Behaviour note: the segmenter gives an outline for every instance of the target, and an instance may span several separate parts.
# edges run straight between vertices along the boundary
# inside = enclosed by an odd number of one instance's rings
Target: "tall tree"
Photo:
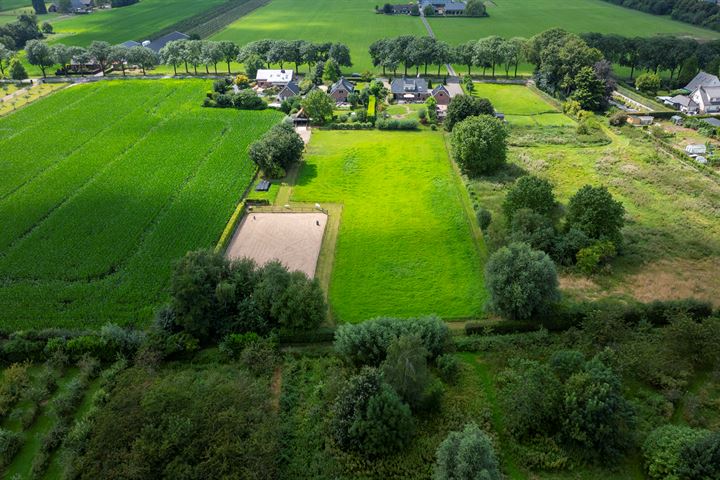
[[[104,76],[106,66],[107,66],[111,49],[111,47],[109,43],[102,41],[93,41],[88,48],[88,52],[93,59],[100,65],[102,72]]]
[[[231,69],[230,65],[237,57],[239,53],[239,47],[235,43],[228,41],[222,41],[218,43],[218,48],[222,55],[223,60],[226,62],[227,66],[228,74],[231,74]]]
[[[177,66],[181,64],[185,61],[184,46],[185,44],[183,40],[175,40],[167,43],[159,52],[160,61],[165,65],[172,65],[174,71],[174,75],[177,75]]]
[[[0,76],[5,76],[5,69],[10,66],[10,62],[14,55],[14,52],[1,43],[0,46]]]
[[[110,48],[109,60],[110,62],[120,66],[122,71],[122,75],[125,76],[126,74],[126,66],[128,61],[129,53],[129,48],[122,45],[117,45]]]
[[[28,62],[32,65],[38,66],[41,70],[43,77],[46,78],[46,69],[55,64],[51,49],[47,44],[39,40],[29,40],[25,47]]]
[[[348,47],[344,44],[340,43],[333,43],[328,53],[328,58],[336,61],[338,65],[348,67],[352,66],[350,51]]]

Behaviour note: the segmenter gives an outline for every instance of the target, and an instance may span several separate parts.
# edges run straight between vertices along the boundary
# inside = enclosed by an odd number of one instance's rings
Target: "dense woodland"
[[[720,32],[720,7],[715,2],[692,0],[604,0],[611,3],[657,15],[670,15],[673,19],[715,30]]]

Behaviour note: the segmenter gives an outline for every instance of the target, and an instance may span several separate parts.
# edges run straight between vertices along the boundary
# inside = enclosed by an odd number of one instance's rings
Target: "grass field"
[[[571,2],[559,2],[555,0],[495,0],[487,4],[488,18],[429,18],[430,24],[438,39],[456,44],[493,35],[498,35],[505,38],[518,36],[527,38],[551,28],[558,27],[577,33],[590,32],[613,33],[629,36],[651,36],[662,34],[685,35],[703,39],[719,38],[720,33],[672,20],[671,19],[617,6],[600,0],[575,0]]]
[[[373,68],[368,52],[369,45],[377,39],[405,34],[426,35],[426,31],[418,17],[377,15],[373,10],[377,3],[373,0],[273,0],[269,5],[260,8],[233,23],[222,31],[210,38],[214,40],[230,40],[242,45],[258,39],[284,39],[293,40],[300,39],[319,42],[341,42],[347,44],[350,49],[354,65],[343,70],[351,72],[360,72]]]
[[[111,321],[130,323],[148,320],[157,303],[164,297],[172,262],[189,250],[214,245],[255,171],[245,154],[247,145],[280,118],[273,112],[247,112],[201,109],[200,104],[208,83],[200,81],[109,82],[69,88],[0,119],[0,149],[7,154],[0,164],[0,217],[4,222],[0,235],[0,320],[9,327],[98,325]]]
[[[102,40],[114,44],[121,43],[128,40],[142,41],[147,39],[153,34],[179,21],[220,4],[226,0],[204,0],[200,2],[192,0],[144,0],[134,5],[110,10],[98,10],[88,15],[65,16],[53,21],[56,33],[50,41],[64,43],[70,45],[88,46],[93,40]]]
[[[563,114],[553,105],[544,100],[541,96],[523,85],[508,85],[488,83],[475,83],[472,95],[490,99],[496,111],[503,113],[508,124],[512,126],[574,126],[575,122]]]
[[[435,313],[445,318],[460,318],[481,314],[485,296],[482,276],[483,260],[474,242],[470,222],[463,208],[462,188],[449,163],[442,134],[427,132],[393,132],[362,131],[354,132],[322,131],[314,134],[293,195],[292,201],[344,204],[329,294],[336,321],[355,322],[381,315],[406,317]]]

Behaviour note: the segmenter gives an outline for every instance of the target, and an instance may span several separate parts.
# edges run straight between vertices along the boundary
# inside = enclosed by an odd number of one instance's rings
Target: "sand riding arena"
[[[300,270],[312,278],[315,274],[318,259],[327,222],[327,215],[321,212],[303,213],[259,213],[248,212],[235,233],[228,247],[226,255],[232,259],[247,257],[256,261],[260,266],[272,260],[277,259],[290,270]]]

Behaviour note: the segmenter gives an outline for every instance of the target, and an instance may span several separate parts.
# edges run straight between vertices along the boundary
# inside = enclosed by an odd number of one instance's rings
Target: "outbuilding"
[[[628,123],[634,126],[649,126],[653,124],[654,118],[651,116],[629,116],[627,120]]]

